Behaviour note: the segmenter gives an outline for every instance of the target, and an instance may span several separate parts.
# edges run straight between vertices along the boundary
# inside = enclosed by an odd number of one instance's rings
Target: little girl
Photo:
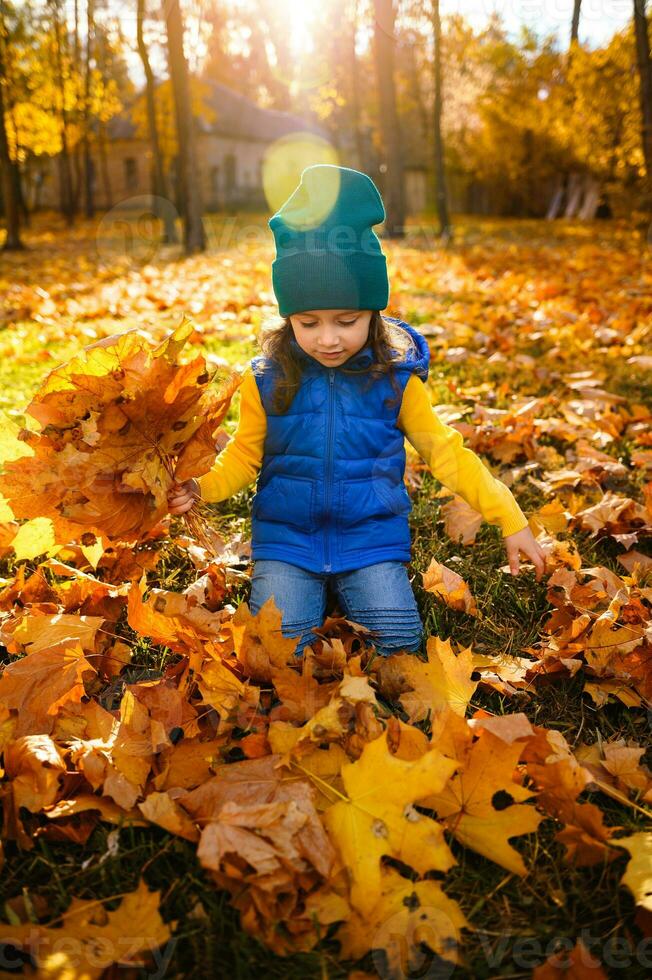
[[[418,651],[424,642],[423,627],[407,572],[412,547],[407,516],[413,507],[404,483],[406,437],[441,482],[502,530],[512,575],[519,572],[519,552],[532,559],[539,580],[544,570],[544,558],[513,495],[464,444],[458,431],[438,420],[425,385],[431,356],[426,340],[413,326],[381,313],[390,298],[385,258],[372,227],[386,218],[378,188],[364,172],[331,165],[313,165],[304,170],[298,187],[269,222],[277,246],[271,280],[283,322],[261,339],[263,355],[254,357],[243,374],[239,426],[207,475],[172,487],[169,496],[169,512],[182,515],[200,496],[208,502],[222,501],[259,478],[251,510],[253,572],[249,610],[255,615],[271,595],[282,614],[282,636],[300,637],[296,654],[318,638],[310,631],[324,622],[329,581],[347,618],[375,632],[376,652]]]

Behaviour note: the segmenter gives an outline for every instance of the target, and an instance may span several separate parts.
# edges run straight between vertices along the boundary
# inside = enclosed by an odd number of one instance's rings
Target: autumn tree
[[[195,141],[195,121],[192,112],[188,68],[183,46],[183,21],[178,0],[164,0],[163,11],[166,25],[170,75],[172,83],[179,148],[178,157],[178,177],[184,209],[184,247],[187,254],[205,250],[206,245],[202,214],[199,179],[199,169]]]

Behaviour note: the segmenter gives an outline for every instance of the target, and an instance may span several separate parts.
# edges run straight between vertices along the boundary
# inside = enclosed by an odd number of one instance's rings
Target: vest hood
[[[399,319],[383,315],[383,319],[402,327],[412,337],[416,350],[409,350],[396,364],[408,367],[424,381],[428,378],[430,358],[430,349],[424,336],[413,326]],[[373,363],[373,350],[371,345],[367,344],[344,364],[347,370],[366,370]],[[322,364],[302,349],[293,336],[290,340],[290,344],[300,360],[328,371],[328,366]]]

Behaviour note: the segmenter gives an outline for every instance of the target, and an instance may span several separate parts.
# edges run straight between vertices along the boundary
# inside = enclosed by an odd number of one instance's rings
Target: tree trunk
[[[19,133],[16,115],[15,80],[12,74],[11,49],[6,45],[3,55],[3,65],[0,77],[4,77],[5,87],[4,99],[5,121],[5,135],[9,145],[9,134],[6,128],[8,119],[11,121],[13,132],[13,141],[15,149],[15,159],[10,161],[11,176],[15,190],[15,197],[19,211],[19,219],[22,226],[29,227],[30,223],[30,216],[23,192],[20,165],[20,156]],[[0,25],[1,43],[5,43],[9,33],[6,26],[2,21],[2,13],[0,9]]]
[[[52,10],[52,19],[55,37],[55,71],[61,99],[61,149],[59,166],[60,172],[61,209],[67,224],[72,225],[74,221],[74,205],[69,151],[67,137],[68,122],[65,101],[65,83],[63,71],[63,58],[59,4],[60,0],[47,0]]]
[[[581,175],[575,173],[571,173],[568,178],[567,191],[567,202],[563,217],[571,219],[575,217],[579,209],[581,202],[583,190],[583,181]]]
[[[87,18],[85,76],[85,96],[83,114],[83,154],[84,176],[84,204],[86,217],[90,218],[94,217],[95,209],[93,179],[93,168],[90,149],[90,136],[89,132],[90,124],[91,72],[91,63],[94,32],[94,15],[95,11],[94,0],[87,0]]]
[[[579,22],[580,22],[581,4],[582,0],[574,0],[573,14],[572,16],[570,40],[571,46],[573,41],[578,42]]]
[[[641,136],[646,175],[644,208],[649,222],[647,233],[647,242],[652,245],[652,64],[650,56],[650,46],[646,8],[646,0],[634,0],[634,22],[637,60],[639,79],[639,92],[642,124],[641,129]]]
[[[408,45],[409,49],[407,53],[409,75],[412,92],[417,109],[417,113],[421,124],[421,137],[424,142],[427,142],[429,135],[429,116],[428,111],[421,86],[421,77],[416,56],[416,45],[413,43]]]
[[[106,127],[105,122],[100,122],[99,126],[98,147],[98,152],[100,164],[100,169],[105,200],[105,209],[110,211],[113,207],[113,201],[112,188],[108,166]]]
[[[444,150],[441,126],[442,102],[441,45],[441,24],[439,0],[432,0],[432,17],[434,48],[434,101],[433,124],[434,148],[434,165],[435,169],[437,210],[440,224],[439,235],[447,243],[452,239],[452,232],[449,213],[444,163]]]
[[[600,199],[601,187],[600,182],[591,176],[587,176],[584,182],[582,203],[578,213],[579,220],[594,220]]]
[[[405,235],[405,195],[400,126],[397,112],[394,73],[394,49],[395,41],[393,0],[374,0],[374,50],[379,100],[380,124],[385,161],[383,188],[386,215],[385,232],[389,238],[399,238]]]
[[[152,155],[152,180],[154,200],[154,209],[157,216],[164,224],[162,240],[166,243],[174,244],[178,243],[173,211],[168,195],[157,128],[155,96],[155,83],[143,32],[143,25],[145,14],[145,0],[137,0],[137,44],[146,80],[146,102],[149,136]]]
[[[206,247],[201,205],[199,171],[195,142],[195,121],[192,112],[188,68],[183,48],[183,23],[178,0],[165,0],[163,8],[166,24],[170,74],[174,97],[181,183],[185,205],[184,242],[186,254],[203,251]]]
[[[20,236],[20,215],[19,202],[16,195],[16,187],[13,175],[13,164],[10,157],[5,120],[4,86],[1,81],[5,78],[4,39],[6,35],[2,11],[0,7],[0,174],[2,181],[2,192],[7,230],[3,250],[21,250],[25,248]]]
[[[369,162],[366,158],[366,149],[362,134],[361,102],[360,93],[360,71],[355,49],[359,10],[359,0],[354,0],[353,5],[351,27],[348,39],[349,43],[349,58],[351,78],[351,96],[349,109],[352,129],[354,136],[359,169],[367,173]]]
[[[106,123],[99,119],[98,124],[98,151],[102,181],[105,199],[105,209],[110,210],[113,206],[112,189],[108,167],[106,129]],[[97,47],[97,52],[103,88],[107,84],[106,61],[106,37],[104,32],[100,32]]]

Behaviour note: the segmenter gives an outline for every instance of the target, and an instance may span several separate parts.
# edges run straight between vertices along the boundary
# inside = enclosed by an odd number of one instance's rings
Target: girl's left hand
[[[518,575],[520,568],[520,556],[521,552],[534,563],[536,580],[540,581],[545,571],[545,554],[534,537],[530,528],[526,527],[520,531],[507,536],[504,539],[511,575]]]

